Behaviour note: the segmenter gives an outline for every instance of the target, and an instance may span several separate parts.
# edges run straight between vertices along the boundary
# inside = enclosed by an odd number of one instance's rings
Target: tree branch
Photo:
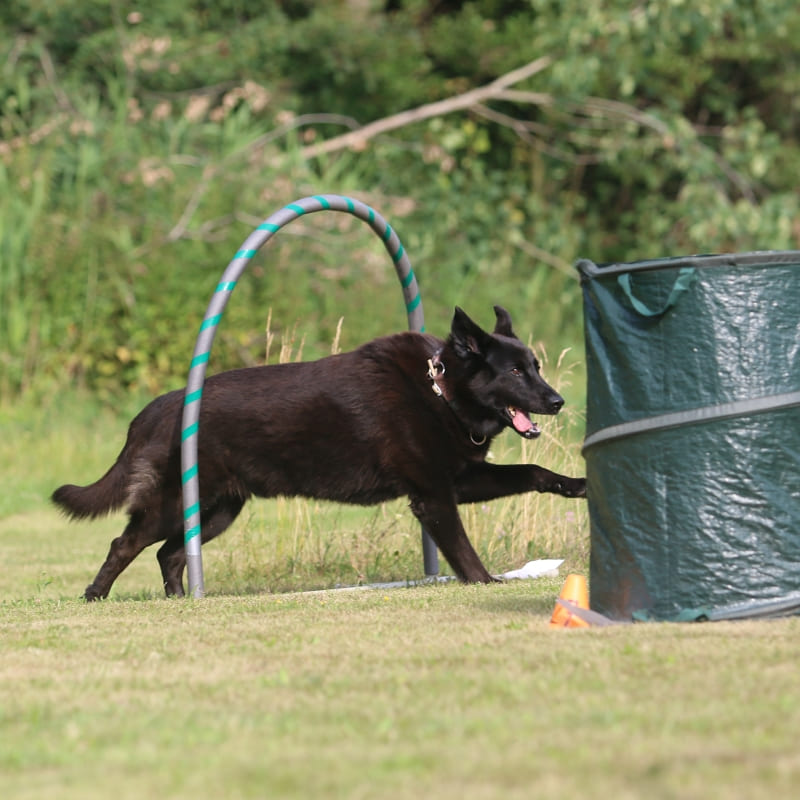
[[[547,68],[553,62],[549,56],[543,56],[519,68],[506,73],[487,85],[473,89],[462,94],[431,103],[378,120],[348,133],[302,148],[299,154],[303,159],[309,159],[347,148],[361,149],[368,140],[378,135],[401,128],[413,123],[467,109],[502,95],[506,88]],[[538,95],[531,93],[543,102],[550,99],[550,95]]]

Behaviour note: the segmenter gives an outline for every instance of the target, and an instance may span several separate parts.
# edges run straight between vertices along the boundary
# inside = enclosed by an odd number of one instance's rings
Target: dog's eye
[[[516,367],[515,367],[511,369],[510,373],[516,377],[521,377],[523,373],[522,374],[522,370]]]

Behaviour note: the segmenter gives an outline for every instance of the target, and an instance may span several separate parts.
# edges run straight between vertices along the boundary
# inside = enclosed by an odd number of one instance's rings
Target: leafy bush
[[[138,3],[133,11],[97,0],[9,0],[0,9],[0,385],[4,397],[64,377],[110,395],[132,387],[156,391],[182,382],[199,321],[221,270],[256,223],[296,197],[324,192],[351,194],[375,206],[397,228],[422,284],[429,331],[442,333],[457,302],[488,324],[493,301],[508,305],[522,333],[530,330],[554,352],[582,344],[580,297],[572,264],[578,256],[607,261],[701,252],[799,247],[800,205],[795,187],[800,158],[797,133],[800,23],[793,0],[643,4],[492,0],[434,5],[411,0],[383,4],[182,0]],[[214,369],[264,360],[266,316],[277,330],[298,328],[306,357],[325,353],[342,314],[345,347],[405,325],[400,294],[383,247],[361,223],[334,215],[315,215],[289,227],[254,260],[227,313],[213,360]],[[441,112],[321,156],[309,149],[350,129],[487,84],[540,56],[550,65],[459,113]]]

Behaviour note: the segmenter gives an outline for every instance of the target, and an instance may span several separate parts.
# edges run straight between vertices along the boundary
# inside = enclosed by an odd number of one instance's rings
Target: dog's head
[[[472,405],[479,405],[484,414],[502,427],[511,427],[524,438],[535,438],[542,432],[530,418],[530,414],[556,415],[564,404],[563,398],[540,376],[540,366],[532,351],[520,341],[513,331],[510,316],[504,308],[495,305],[496,323],[493,333],[486,332],[473,322],[463,310],[456,307],[448,341],[464,369]]]

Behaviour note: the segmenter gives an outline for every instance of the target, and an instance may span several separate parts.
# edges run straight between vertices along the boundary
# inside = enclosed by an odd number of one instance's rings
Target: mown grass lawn
[[[217,596],[201,600],[128,600],[89,605],[77,600],[4,600],[0,608],[2,655],[0,662],[0,789],[9,798],[172,797],[416,797],[431,794],[471,797],[628,797],[725,798],[794,796],[800,765],[795,736],[800,724],[800,689],[797,678],[799,620],[695,625],[639,625],[597,630],[553,630],[547,625],[561,580],[543,579],[485,587],[446,585],[399,589],[281,595]]]
[[[362,524],[353,515],[292,505],[261,507],[204,551],[209,596],[201,600],[161,598],[156,560],[148,551],[123,574],[108,601],[89,605],[79,599],[121,526],[120,517],[79,525],[68,523],[47,505],[46,492],[63,480],[96,477],[116,453],[124,422],[88,409],[64,417],[5,412],[0,450],[0,474],[17,492],[0,506],[0,798],[262,798],[401,798],[431,795],[476,798],[787,798],[796,796],[800,765],[796,739],[800,724],[800,619],[687,625],[645,624],[586,630],[550,630],[548,623],[566,570],[586,570],[585,515],[575,503],[493,504],[465,514],[470,532],[496,567],[512,553],[568,557],[560,577],[487,586],[444,584],[399,589],[277,593],[268,572],[277,565],[288,575],[282,584],[329,585],[344,568],[395,577],[420,566],[417,527],[394,518],[409,514],[401,506],[370,511]],[[378,554],[403,547],[408,555],[383,562]],[[272,535],[284,538],[282,548],[269,550]]]

